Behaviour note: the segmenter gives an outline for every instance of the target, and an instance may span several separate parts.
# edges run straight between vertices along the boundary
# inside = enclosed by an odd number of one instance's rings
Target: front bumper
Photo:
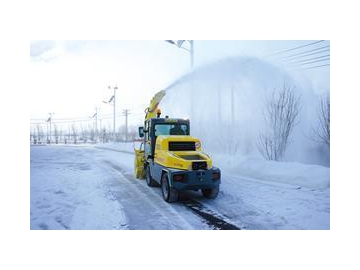
[[[189,190],[208,189],[218,187],[221,181],[221,172],[219,168],[213,167],[212,169],[204,170],[190,170],[188,171],[184,170],[168,169],[168,174],[170,181],[170,185],[174,188],[178,190]],[[174,178],[177,175],[184,175],[184,179],[176,181]],[[218,179],[213,179],[213,174],[218,174]]]

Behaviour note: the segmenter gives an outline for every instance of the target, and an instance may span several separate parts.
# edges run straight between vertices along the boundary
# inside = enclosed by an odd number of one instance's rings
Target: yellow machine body
[[[150,105],[147,109],[146,113],[145,120],[152,118],[156,118],[157,114],[157,109],[160,102],[165,95],[165,91],[163,89],[156,94],[155,95],[152,99],[150,103]]]
[[[144,162],[145,162],[144,150],[142,149],[135,149],[134,147],[135,156],[134,163],[135,177],[139,179],[141,179],[145,178]]]
[[[176,135],[162,136],[162,135],[157,137],[155,147],[155,154],[154,159],[155,163],[168,168],[178,169],[185,170],[192,170],[192,162],[201,161],[205,161],[207,164],[207,169],[212,169],[212,160],[207,154],[202,151],[201,146],[200,140],[194,137],[185,135]],[[169,151],[169,142],[195,142],[196,151]]]

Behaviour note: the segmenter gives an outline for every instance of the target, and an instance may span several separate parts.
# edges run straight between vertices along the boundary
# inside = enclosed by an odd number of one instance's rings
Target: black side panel
[[[149,163],[151,164],[150,168],[151,170],[151,174],[154,180],[159,184],[161,184],[161,181],[162,171],[164,167],[154,162]]]

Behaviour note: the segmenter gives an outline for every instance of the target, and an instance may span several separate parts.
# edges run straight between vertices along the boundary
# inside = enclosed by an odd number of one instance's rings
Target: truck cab
[[[155,146],[156,140],[158,136],[164,136],[177,135],[190,136],[190,125],[189,120],[178,119],[162,118],[151,118],[146,120],[144,124],[144,142],[145,158],[146,160],[151,159],[155,154]]]

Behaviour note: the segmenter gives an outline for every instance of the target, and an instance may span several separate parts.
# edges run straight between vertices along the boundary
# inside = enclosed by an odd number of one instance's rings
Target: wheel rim
[[[166,177],[163,177],[162,180],[162,192],[163,196],[165,199],[166,201],[168,197],[169,189],[168,182]]]

